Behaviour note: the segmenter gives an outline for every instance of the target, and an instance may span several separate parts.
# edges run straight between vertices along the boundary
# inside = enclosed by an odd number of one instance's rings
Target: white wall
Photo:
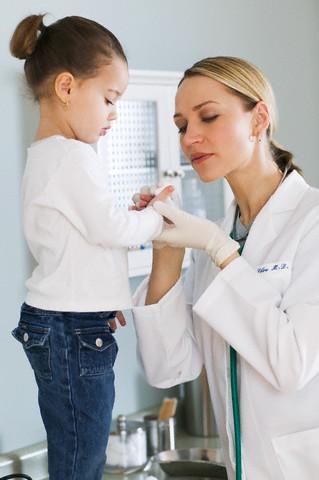
[[[104,24],[119,36],[127,52],[131,68],[170,70],[183,70],[202,57],[224,54],[244,57],[256,63],[265,71],[272,83],[278,98],[281,124],[277,138],[294,152],[308,179],[313,185],[319,186],[318,149],[318,110],[319,90],[317,84],[319,76],[319,33],[318,26],[319,4],[316,0],[154,0],[71,0],[30,0],[26,2],[12,0],[2,4],[0,54],[1,76],[0,80],[1,116],[0,205],[1,212],[0,261],[1,322],[0,339],[0,451],[7,451],[45,438],[36,403],[36,393],[31,372],[21,350],[9,334],[18,321],[19,308],[24,296],[24,281],[30,270],[30,263],[20,229],[19,184],[23,168],[26,147],[32,136],[35,121],[32,108],[24,96],[19,78],[23,64],[10,56],[8,49],[9,39],[17,22],[29,13],[50,12],[57,18],[73,14],[86,16]],[[133,329],[131,325],[117,334],[121,350],[117,365],[117,402],[114,413],[127,412],[158,402],[159,393],[146,385],[139,372],[135,358],[135,339]]]

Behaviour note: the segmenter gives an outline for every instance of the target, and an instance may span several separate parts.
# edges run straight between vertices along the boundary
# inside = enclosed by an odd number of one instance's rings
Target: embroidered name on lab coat
[[[257,271],[258,273],[273,272],[281,272],[289,270],[290,268],[289,264],[286,262],[277,262],[279,263],[274,263],[263,265],[257,267]]]

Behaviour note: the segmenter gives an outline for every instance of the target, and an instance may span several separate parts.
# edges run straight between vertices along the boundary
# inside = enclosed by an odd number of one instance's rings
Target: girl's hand
[[[135,193],[132,197],[132,202],[133,200],[134,205],[129,207],[130,210],[135,210],[139,211],[142,210],[147,207],[150,202],[154,197],[155,195],[155,191],[156,190],[151,187],[145,186],[141,188],[139,193]]]
[[[164,188],[156,186],[145,186],[141,188],[140,193],[133,194],[132,200],[135,205],[128,208],[131,210],[135,210],[140,211],[149,206],[151,206],[157,201],[162,201],[171,205],[181,207],[181,201],[179,195],[175,191],[173,186],[170,185]],[[169,246],[164,242],[159,242],[153,241],[152,243],[154,249],[158,250]],[[164,226],[164,230],[168,227],[171,222],[167,219],[165,219]]]
[[[125,326],[126,326],[126,321],[124,316],[122,312],[120,311],[118,311],[115,318],[111,320],[108,322],[112,331],[114,332],[117,328],[116,319],[122,327]]]
[[[139,193],[134,194],[132,198],[134,205],[129,207],[129,210],[135,210],[140,211],[147,207],[152,205],[157,200],[166,202],[164,201],[168,200],[174,193],[174,186],[169,185],[161,189],[155,186],[150,187],[146,186],[142,187]]]

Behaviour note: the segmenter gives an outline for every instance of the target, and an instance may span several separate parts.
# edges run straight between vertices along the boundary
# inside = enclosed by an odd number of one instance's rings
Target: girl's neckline
[[[58,134],[56,134],[37,140],[33,141],[30,146],[34,146],[38,145],[42,143],[50,140],[60,138],[65,139],[67,138],[62,135]]]

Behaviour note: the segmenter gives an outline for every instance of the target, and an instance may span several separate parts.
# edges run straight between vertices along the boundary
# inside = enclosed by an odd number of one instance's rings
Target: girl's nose
[[[109,113],[107,118],[109,121],[113,121],[117,119],[117,111],[115,106],[110,113]]]

